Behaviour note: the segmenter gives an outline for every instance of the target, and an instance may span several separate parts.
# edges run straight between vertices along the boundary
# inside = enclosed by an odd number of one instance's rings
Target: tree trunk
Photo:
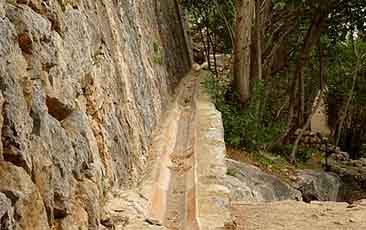
[[[258,80],[262,80],[263,79],[262,74],[262,37],[263,31],[261,13],[261,5],[262,5],[260,0],[256,0],[256,9],[255,7],[256,13],[256,23],[257,45],[257,56],[258,74]]]
[[[240,101],[243,105],[247,103],[251,95],[250,90],[250,74],[251,54],[250,50],[251,40],[252,25],[253,13],[253,4],[252,0],[237,0],[236,11],[236,29],[234,55],[234,86],[238,92],[240,97]]]
[[[341,118],[340,123],[338,127],[338,131],[336,139],[336,146],[338,146],[340,141],[341,136],[345,120],[346,120],[348,111],[349,111],[349,106],[350,108],[352,100],[354,93],[354,92],[356,85],[357,80],[359,71],[360,69],[360,64],[358,59],[355,71],[353,77],[353,81],[352,86],[349,92],[346,104],[343,112]]]
[[[206,29],[206,36],[207,52],[207,56],[208,68],[211,72],[212,70],[211,64],[210,60],[211,48],[210,40],[209,37],[210,39],[210,34],[209,27],[210,27],[208,18],[209,16],[209,12],[206,10],[204,10],[205,14],[205,20],[204,24]]]
[[[303,46],[300,51],[298,61],[296,67],[295,76],[291,84],[291,87],[289,91],[290,95],[289,123],[290,130],[293,131],[298,127],[302,127],[304,125],[305,107],[305,102],[304,77],[304,73],[305,67],[309,59],[310,54],[314,47],[317,43],[319,39],[321,34],[322,26],[323,22],[326,17],[327,13],[323,12],[319,13],[315,15],[310,26],[305,38]]]
[[[260,0],[256,0],[255,7],[255,23],[256,41],[257,39],[256,46],[256,54],[257,74],[256,79],[261,82],[263,78],[262,75],[262,35],[263,31],[262,26],[261,9],[262,1]],[[261,123],[262,117],[261,108],[263,107],[264,101],[265,98],[259,97],[258,98],[256,108],[256,114],[257,128],[260,128],[259,125]]]
[[[296,164],[296,155],[298,148],[299,143],[304,134],[305,130],[306,130],[309,128],[311,121],[311,120],[315,113],[319,108],[320,107],[323,95],[323,90],[320,90],[320,92],[318,100],[316,104],[303,127],[302,128],[298,136],[295,141],[290,157],[290,161],[292,164]]]
[[[231,42],[232,47],[234,47],[234,36],[233,27],[229,21],[225,14],[222,10],[218,2],[216,1],[218,0],[214,0],[214,2],[217,8],[217,10],[220,16],[224,21],[227,31],[229,34]]]

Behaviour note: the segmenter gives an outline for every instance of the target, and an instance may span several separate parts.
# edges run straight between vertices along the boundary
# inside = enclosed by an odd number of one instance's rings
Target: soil
[[[366,229],[366,201],[362,201],[352,204],[332,202],[319,202],[308,204],[308,203],[293,201],[282,201],[284,202],[262,203],[236,203],[232,204],[232,211],[236,226],[236,230],[361,230]]]

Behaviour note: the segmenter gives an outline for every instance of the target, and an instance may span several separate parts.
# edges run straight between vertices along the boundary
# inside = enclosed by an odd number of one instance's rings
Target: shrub
[[[283,122],[273,121],[271,113],[268,111],[263,110],[261,118],[259,120],[257,115],[258,109],[258,104],[259,100],[263,101],[265,86],[263,82],[257,83],[256,89],[256,93],[248,104],[246,108],[242,108],[237,99],[237,95],[225,81],[214,78],[214,75],[209,75],[204,83],[208,91],[208,92],[215,102],[217,108],[222,114],[223,122],[225,130],[225,142],[235,148],[245,148],[252,151],[257,151],[265,148],[274,141],[282,134],[286,127]]]

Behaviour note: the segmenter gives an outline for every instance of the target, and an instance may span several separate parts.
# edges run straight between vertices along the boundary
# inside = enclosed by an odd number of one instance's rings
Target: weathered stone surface
[[[41,196],[32,181],[30,177],[23,168],[16,166],[9,162],[0,161],[0,194],[4,194],[11,201],[11,205],[9,208],[9,202],[5,201],[8,205],[5,206],[5,212],[9,214],[9,210],[14,207],[13,215],[9,219],[15,221],[14,228],[9,229],[21,230],[34,229],[35,225],[38,230],[45,230],[49,229],[46,212]]]
[[[87,179],[86,179],[79,183],[78,191],[77,189],[76,195],[79,205],[87,213],[88,221],[88,229],[91,230],[97,230],[99,229],[101,213],[102,198],[103,194],[101,194],[97,185],[91,181]]]
[[[272,175],[267,174],[260,169],[254,166],[248,164],[235,161],[231,160],[227,160],[228,172],[225,181],[226,186],[230,189],[231,195],[232,200],[243,201],[267,201],[290,200],[301,200],[301,192],[293,188],[288,184],[282,181],[278,178]]]
[[[24,212],[30,212],[29,217],[33,219],[30,207],[37,207],[40,218],[31,225],[36,229],[96,229],[100,228],[101,201],[108,190],[113,187],[128,187],[136,183],[148,159],[147,149],[152,131],[161,115],[177,82],[190,68],[191,59],[183,19],[176,1],[164,1],[62,0],[26,0],[10,1],[0,0],[0,159],[5,161],[2,173],[10,178],[18,178],[15,191],[33,198],[8,205],[6,199],[1,199],[7,213],[17,212],[16,205],[24,205]],[[24,223],[13,218],[15,227]],[[6,184],[1,180],[0,193]]]
[[[297,176],[298,180],[296,183],[295,187],[302,192],[302,197],[303,195],[304,200],[309,202],[313,200],[324,201],[338,201],[338,195],[341,184],[341,179],[336,174],[319,171],[306,170],[302,170],[297,172]]]
[[[4,17],[5,13],[5,1],[7,0],[0,0],[0,17]]]
[[[0,90],[0,137],[2,136],[2,132],[3,120],[3,114],[2,116],[3,109],[4,99],[2,94]],[[3,158],[3,147],[1,143],[0,145],[0,160],[4,159]]]
[[[14,208],[12,207],[12,203],[10,199],[4,194],[2,193],[0,193],[0,221],[1,219],[0,225],[0,229],[13,229],[15,228],[14,223],[15,222],[14,217]]]
[[[195,136],[196,138],[194,146],[196,157],[197,158],[195,163],[196,171],[195,170],[197,185],[196,195],[197,209],[197,220],[199,224],[199,229],[206,230],[215,230],[224,229],[232,225],[232,221],[229,208],[230,204],[230,192],[225,182],[227,167],[225,163],[225,153],[224,130],[221,113],[217,111],[208,94],[206,88],[200,86],[195,96],[196,117],[195,118],[196,125]],[[200,80],[200,85],[202,85],[209,73],[206,71],[201,71],[201,75],[197,76]]]
[[[362,158],[358,160],[354,160],[338,161],[333,159],[329,159],[329,170],[334,173],[338,175],[341,179],[342,183],[339,189],[339,195],[338,200],[351,202],[357,200],[366,198],[366,186],[365,188],[366,180],[366,160]]]

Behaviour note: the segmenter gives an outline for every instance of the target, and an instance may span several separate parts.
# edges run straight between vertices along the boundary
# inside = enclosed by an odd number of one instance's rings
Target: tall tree
[[[235,34],[234,57],[234,86],[239,94],[240,102],[243,104],[247,103],[249,99],[251,94],[250,83],[250,76],[251,54],[251,50],[250,48],[252,40],[252,28],[254,8],[253,0],[237,0],[236,5],[236,21]]]
[[[305,92],[304,73],[305,67],[309,59],[310,54],[315,46],[319,40],[321,33],[324,20],[327,15],[324,11],[320,11],[315,13],[305,37],[304,42],[300,50],[298,60],[296,66],[295,75],[291,85],[290,94],[290,113],[289,111],[290,121],[289,126],[293,125],[297,127],[301,127],[304,123],[305,109]]]

